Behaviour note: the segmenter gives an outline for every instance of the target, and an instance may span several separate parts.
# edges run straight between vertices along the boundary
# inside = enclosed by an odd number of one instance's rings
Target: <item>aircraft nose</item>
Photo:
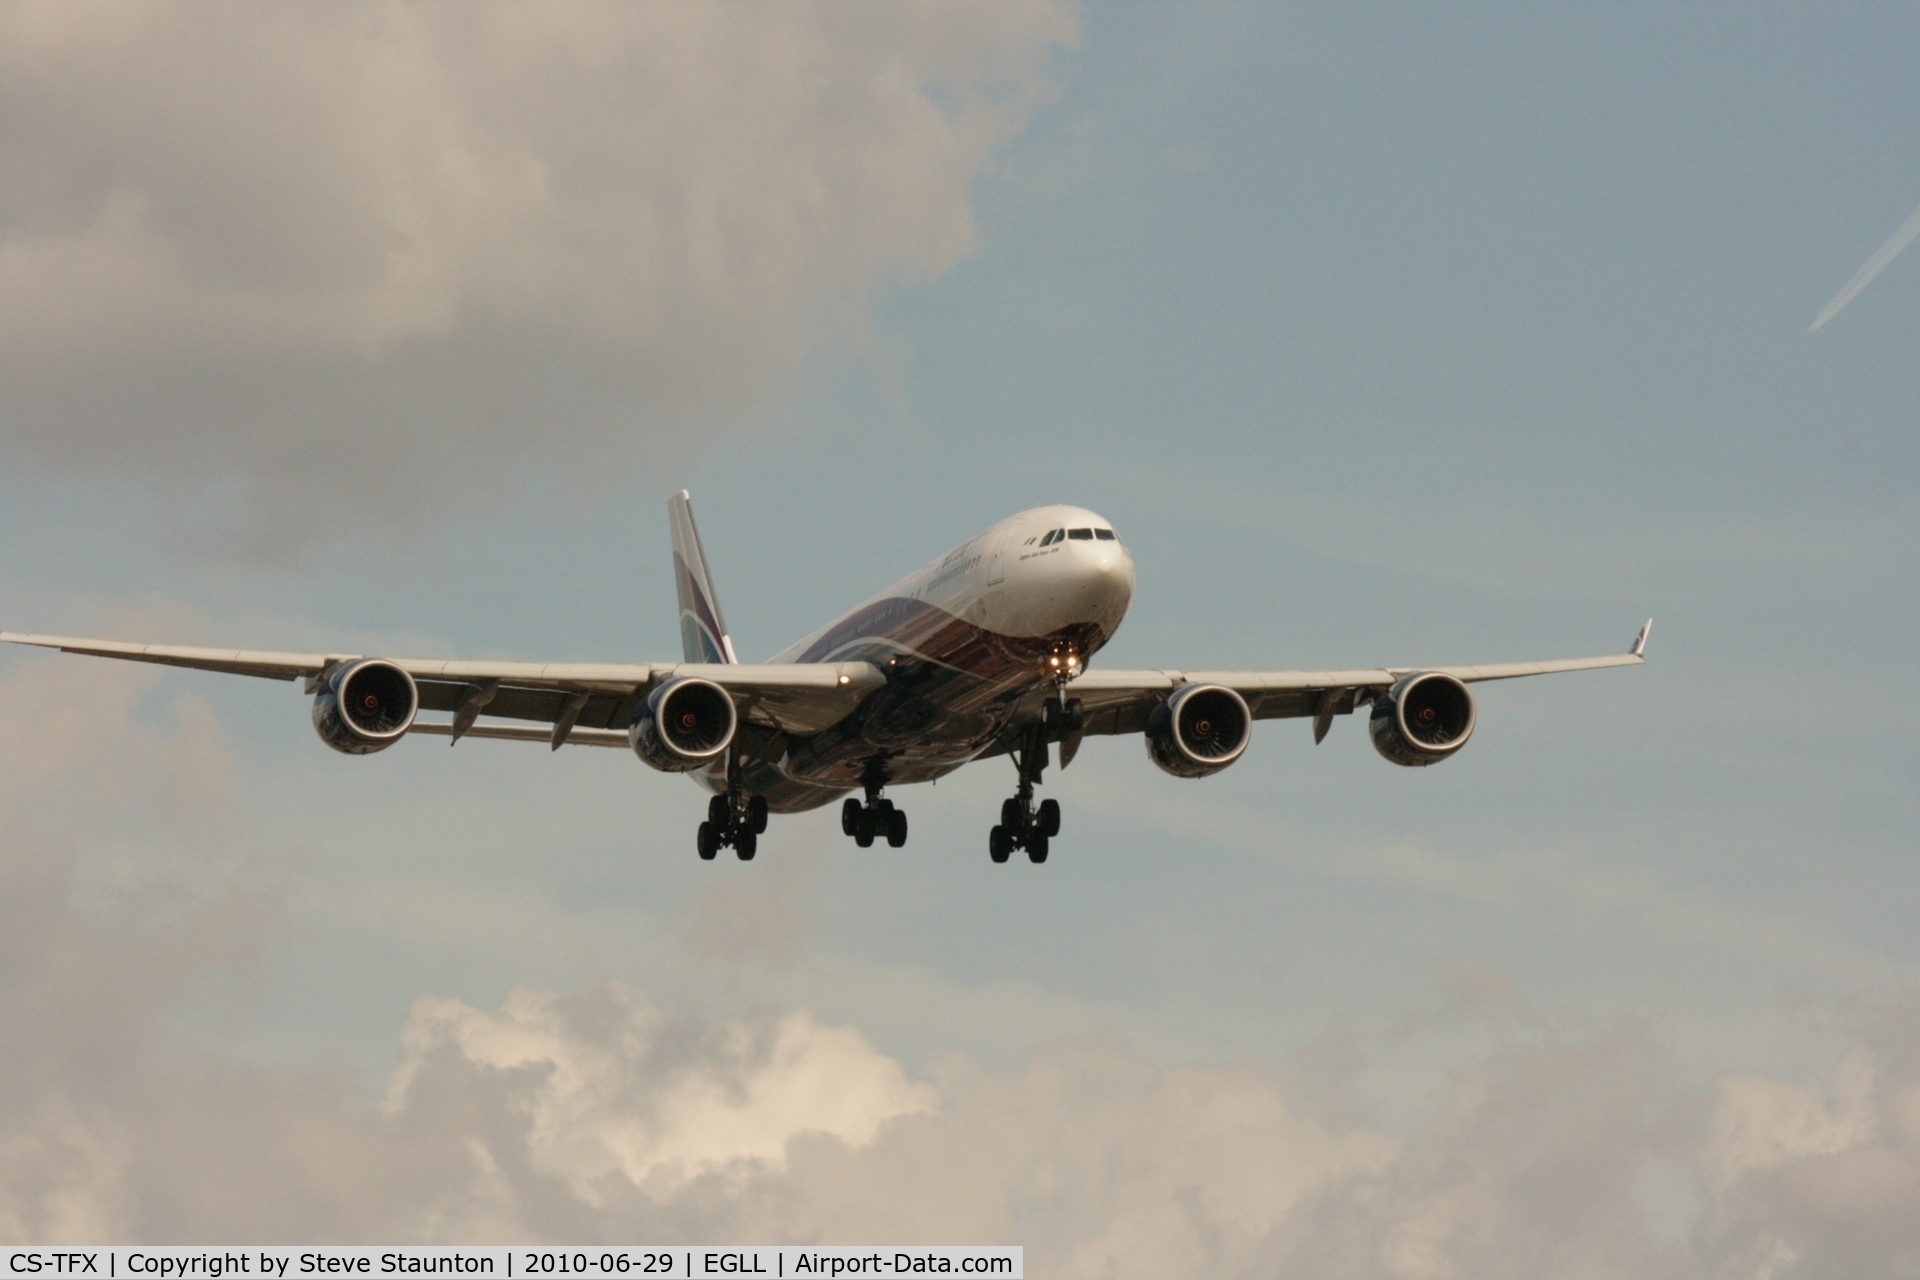
[[[1096,543],[1093,550],[1085,555],[1110,589],[1124,586],[1130,594],[1134,576],[1133,563],[1124,548],[1115,543]]]
[[[1135,583],[1132,559],[1117,541],[1100,541],[1091,543],[1070,543],[1063,567],[1067,580],[1060,601],[1073,616],[1062,621],[1097,621],[1110,631],[1117,626],[1129,607]]]

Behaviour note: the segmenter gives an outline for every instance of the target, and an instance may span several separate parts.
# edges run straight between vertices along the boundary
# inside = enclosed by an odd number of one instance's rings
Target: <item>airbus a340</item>
[[[1471,682],[1641,664],[1651,619],[1624,654],[1505,664],[1306,671],[1099,670],[1088,666],[1125,618],[1136,586],[1132,557],[1109,522],[1088,509],[1042,506],[1007,518],[760,665],[739,663],[715,594],[685,491],[669,501],[684,660],[677,663],[537,663],[214,649],[0,632],[0,640],[84,654],[304,682],[319,738],[344,754],[370,755],[412,734],[620,747],[662,772],[685,773],[712,795],[696,844],[703,860],[730,846],[742,861],[753,858],[770,813],[794,813],[843,799],[842,827],[861,847],[907,842],[907,815],[883,793],[891,787],[937,779],[973,761],[1006,754],[1015,766],[1017,787],[989,832],[991,858],[1005,863],[1016,849],[1041,864],[1062,824],[1058,801],[1034,797],[1054,745],[1065,768],[1087,735],[1141,734],[1153,763],[1177,777],[1200,778],[1227,768],[1245,753],[1255,720],[1310,716],[1316,744],[1336,717],[1368,706],[1371,741],[1385,759],[1408,768],[1437,764],[1465,746],[1476,724]]]

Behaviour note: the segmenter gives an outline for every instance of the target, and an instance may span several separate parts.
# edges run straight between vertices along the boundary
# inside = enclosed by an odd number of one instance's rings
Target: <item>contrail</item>
[[[1913,213],[1868,260],[1828,303],[1809,328],[1809,332],[1819,329],[1836,315],[1857,296],[1911,243],[1920,236],[1920,208]]]

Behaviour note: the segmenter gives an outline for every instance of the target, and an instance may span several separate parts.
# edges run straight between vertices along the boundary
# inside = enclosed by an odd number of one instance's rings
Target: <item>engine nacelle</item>
[[[1151,713],[1145,734],[1148,752],[1155,764],[1168,773],[1187,778],[1205,777],[1224,769],[1243,754],[1251,738],[1252,715],[1244,699],[1232,689],[1216,685],[1189,685],[1179,688]]]
[[[629,729],[629,743],[640,759],[655,769],[668,772],[690,772],[714,762],[729,746],[737,728],[737,713],[731,695],[717,683],[696,677],[682,677],[668,681],[655,689]]]
[[[363,659],[336,670],[316,696],[312,711],[313,726],[321,739],[335,750],[350,754],[367,754],[385,749],[408,733],[419,708],[419,691],[411,675],[400,667],[380,659]]]
[[[1379,754],[1399,766],[1420,767],[1435,764],[1459,750],[1470,737],[1477,722],[1474,701],[1464,682],[1443,673],[1429,672],[1404,677],[1374,703],[1369,726],[1372,741]]]

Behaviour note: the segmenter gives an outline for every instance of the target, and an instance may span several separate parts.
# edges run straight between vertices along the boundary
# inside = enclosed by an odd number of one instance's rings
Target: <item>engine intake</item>
[[[1404,677],[1374,704],[1369,727],[1375,749],[1390,762],[1407,767],[1422,767],[1440,762],[1459,750],[1470,737],[1477,722],[1474,701],[1464,682],[1446,674],[1430,672]]]
[[[408,732],[420,707],[419,691],[411,675],[396,664],[378,659],[363,659],[336,670],[316,696],[312,711],[313,726],[321,739],[335,750],[349,754],[368,754],[385,749]]]
[[[1185,685],[1152,711],[1145,733],[1149,756],[1162,770],[1179,777],[1196,778],[1215,774],[1241,757],[1250,741],[1252,716],[1244,699],[1235,690],[1219,685]]]
[[[715,682],[695,677],[683,677],[667,681],[654,691],[630,728],[629,741],[634,751],[649,766],[665,772],[689,772],[710,764],[728,748],[737,728],[737,713],[731,695]]]

